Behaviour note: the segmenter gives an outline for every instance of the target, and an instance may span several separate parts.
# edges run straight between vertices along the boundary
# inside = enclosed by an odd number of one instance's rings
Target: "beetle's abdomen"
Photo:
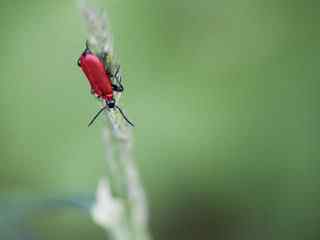
[[[82,70],[86,76],[94,93],[99,97],[100,97],[106,100],[112,99],[113,92],[112,85],[109,75],[106,73],[104,65],[96,55],[89,53],[85,54],[80,57],[80,66]]]

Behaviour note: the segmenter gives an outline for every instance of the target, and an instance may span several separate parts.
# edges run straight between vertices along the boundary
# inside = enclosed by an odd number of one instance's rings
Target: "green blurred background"
[[[320,49],[319,45],[320,1],[255,0],[205,1],[177,0],[105,0],[101,6],[106,8],[112,26],[115,48],[120,57],[125,76],[126,91],[121,104],[135,124],[135,155],[150,202],[152,231],[155,239],[320,239],[320,222],[319,103]],[[83,48],[87,33],[75,1],[63,1],[17,0],[0,2],[0,27],[1,31],[0,78],[1,141],[0,196],[10,202],[45,197],[60,197],[83,193],[93,193],[100,177],[104,172],[104,152],[101,138],[102,120],[89,129],[85,125],[99,106],[90,94],[88,84],[75,63]],[[63,210],[28,216],[29,221],[40,239],[105,239],[104,232],[85,215],[72,210]],[[2,239],[13,239],[8,227],[4,227]]]

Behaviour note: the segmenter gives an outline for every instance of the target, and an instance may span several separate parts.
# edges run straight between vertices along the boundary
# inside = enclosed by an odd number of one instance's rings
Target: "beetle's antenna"
[[[88,126],[89,127],[92,125],[97,118],[107,107],[108,106],[105,106],[99,110],[89,123]]]
[[[133,127],[134,127],[134,125],[126,116],[121,109],[121,108],[116,105],[115,104],[115,108],[117,108],[123,117],[127,122],[128,123]]]

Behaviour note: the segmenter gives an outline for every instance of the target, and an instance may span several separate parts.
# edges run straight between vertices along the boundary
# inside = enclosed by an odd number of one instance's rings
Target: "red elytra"
[[[86,76],[90,84],[91,88],[91,92],[95,94],[96,96],[105,100],[106,106],[99,110],[97,114],[93,118],[90,122],[89,127],[103,111],[107,108],[113,109],[114,108],[118,109],[121,114],[126,121],[132,126],[134,126],[132,122],[131,123],[122,111],[121,108],[117,106],[113,97],[113,91],[123,92],[123,87],[120,81],[119,86],[113,85],[109,75],[105,68],[104,64],[100,58],[89,50],[88,43],[86,41],[86,48],[84,52],[83,52],[78,60],[78,65],[82,70]]]
[[[79,63],[82,70],[86,76],[90,84],[93,93],[94,93],[99,97],[107,101],[107,102],[112,101],[113,101],[113,94],[112,83],[110,77],[106,71],[104,65],[99,58],[95,55],[89,52],[84,52],[81,56],[79,60]]]

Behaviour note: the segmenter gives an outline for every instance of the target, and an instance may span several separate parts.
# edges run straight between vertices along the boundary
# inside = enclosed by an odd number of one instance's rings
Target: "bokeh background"
[[[135,124],[135,155],[150,202],[152,231],[155,240],[166,239],[320,239],[320,222],[319,103],[320,49],[319,45],[320,1],[255,0],[204,1],[178,0],[106,0],[100,2],[100,6],[106,8],[112,26],[115,48],[120,58],[125,77],[126,91],[121,104]],[[34,204],[40,199],[61,198],[84,194],[93,195],[99,178],[104,172],[104,153],[101,134],[104,122],[100,119],[92,128],[87,128],[87,122],[98,107],[96,100],[89,94],[88,84],[76,65],[76,60],[83,49],[87,33],[75,1],[12,0],[0,2],[1,53],[0,58],[0,135],[0,196],[4,204],[0,207],[1,239],[18,239],[15,233],[21,231],[20,227],[30,228],[39,239],[105,239],[105,234],[87,215],[75,209],[45,210],[26,215],[19,228],[8,221],[18,209]]]

